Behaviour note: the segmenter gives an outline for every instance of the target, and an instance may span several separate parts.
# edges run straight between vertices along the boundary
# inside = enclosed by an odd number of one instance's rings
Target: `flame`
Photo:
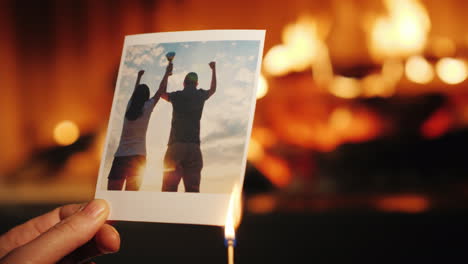
[[[232,191],[226,216],[225,225],[225,239],[235,239],[235,230],[240,223],[242,216],[242,203],[241,190],[238,184],[235,184]]]
[[[78,139],[80,134],[78,126],[73,122],[68,120],[66,120],[57,124],[54,129],[53,134],[55,141],[60,145],[66,146],[72,144]]]
[[[421,2],[417,0],[384,0],[384,5],[388,11],[388,15],[379,17],[375,20],[371,28],[370,41],[370,51],[374,58],[378,60],[387,57],[391,57],[406,56],[421,53],[425,47],[427,40],[427,36],[430,30],[431,24],[427,11]]]
[[[288,49],[289,58],[291,62],[291,70],[299,72],[307,69],[318,54],[320,41],[318,35],[317,23],[309,17],[304,16],[298,19],[296,23],[286,25],[282,34],[283,41]]]
[[[300,72],[313,67],[315,72],[314,76],[318,76],[319,80],[326,79],[331,76],[331,63],[329,57],[328,48],[323,40],[327,30],[322,26],[321,28],[317,21],[308,16],[302,16],[294,23],[288,24],[283,28],[282,37],[283,44],[277,45],[271,48],[267,53],[264,59],[264,68],[266,73],[275,76],[281,76],[293,72]]]

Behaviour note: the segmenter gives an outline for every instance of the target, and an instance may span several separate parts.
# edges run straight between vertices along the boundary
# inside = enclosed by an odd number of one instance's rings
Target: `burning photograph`
[[[259,37],[244,39],[241,32],[250,32],[257,33],[259,31],[227,31],[241,34],[234,40],[224,31],[199,31],[213,37],[201,40],[179,36],[193,35],[193,32],[160,33],[130,36],[126,37],[114,98],[103,156],[96,191],[96,197],[102,194],[135,196],[136,192],[145,196],[150,195],[154,199],[161,199],[154,193],[171,194],[223,194],[229,197],[235,184],[241,184],[245,173],[247,148],[252,125],[263,39]],[[217,40],[217,34],[223,38]]]

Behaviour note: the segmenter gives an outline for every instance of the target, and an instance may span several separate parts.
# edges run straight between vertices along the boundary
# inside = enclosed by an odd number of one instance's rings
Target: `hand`
[[[33,219],[12,229],[0,237],[0,264],[13,263],[38,263],[42,264],[63,263],[79,263],[93,257],[104,254],[118,251],[120,247],[120,237],[116,230],[111,226],[105,223],[109,213],[109,208],[107,204],[104,200],[95,200],[83,205],[77,204],[67,205],[56,209],[48,213]]]
[[[217,62],[213,61],[209,63],[210,68],[213,70],[215,69],[216,63]]]
[[[138,77],[140,77],[146,72],[144,70],[140,70],[138,73]]]
[[[171,63],[170,61],[166,68],[166,74],[171,75],[172,75],[173,65],[172,61]]]

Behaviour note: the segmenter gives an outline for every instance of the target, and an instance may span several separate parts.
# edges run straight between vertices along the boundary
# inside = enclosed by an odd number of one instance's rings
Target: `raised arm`
[[[209,63],[209,65],[212,70],[212,78],[210,88],[208,91],[208,98],[212,96],[216,91],[217,82],[216,77],[216,63],[213,61]]]
[[[145,71],[144,70],[140,70],[138,73],[137,79],[135,84],[134,89],[130,98],[130,102],[132,100],[137,87],[140,83],[141,78]]]
[[[173,66],[172,62],[169,62],[164,75],[160,83],[159,88],[154,96],[154,97],[158,97],[159,96],[164,99],[164,100],[169,101],[169,97],[167,91],[168,77],[173,74],[172,73]]]
[[[138,73],[137,79],[134,87],[134,92],[136,88],[140,83],[141,78],[145,71],[144,70],[140,70]]]

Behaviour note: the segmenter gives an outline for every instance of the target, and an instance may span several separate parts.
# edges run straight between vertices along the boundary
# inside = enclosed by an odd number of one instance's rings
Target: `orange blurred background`
[[[0,2],[0,90],[0,110],[2,121],[0,136],[0,202],[37,202],[83,200],[92,198],[111,105],[116,77],[125,35],[154,32],[212,29],[267,29],[264,58],[247,171],[246,186],[252,193],[277,192],[291,196],[310,197],[311,201],[300,201],[299,208],[323,209],[352,204],[392,211],[419,212],[441,203],[439,196],[452,195],[457,202],[468,197],[468,166],[464,160],[468,151],[468,105],[467,68],[468,34],[464,28],[468,3],[462,0],[383,0],[321,1],[299,0],[276,4],[266,0],[244,1],[146,0],[18,1],[10,0]],[[282,206],[276,198],[262,194],[248,203],[253,211],[260,212]]]

